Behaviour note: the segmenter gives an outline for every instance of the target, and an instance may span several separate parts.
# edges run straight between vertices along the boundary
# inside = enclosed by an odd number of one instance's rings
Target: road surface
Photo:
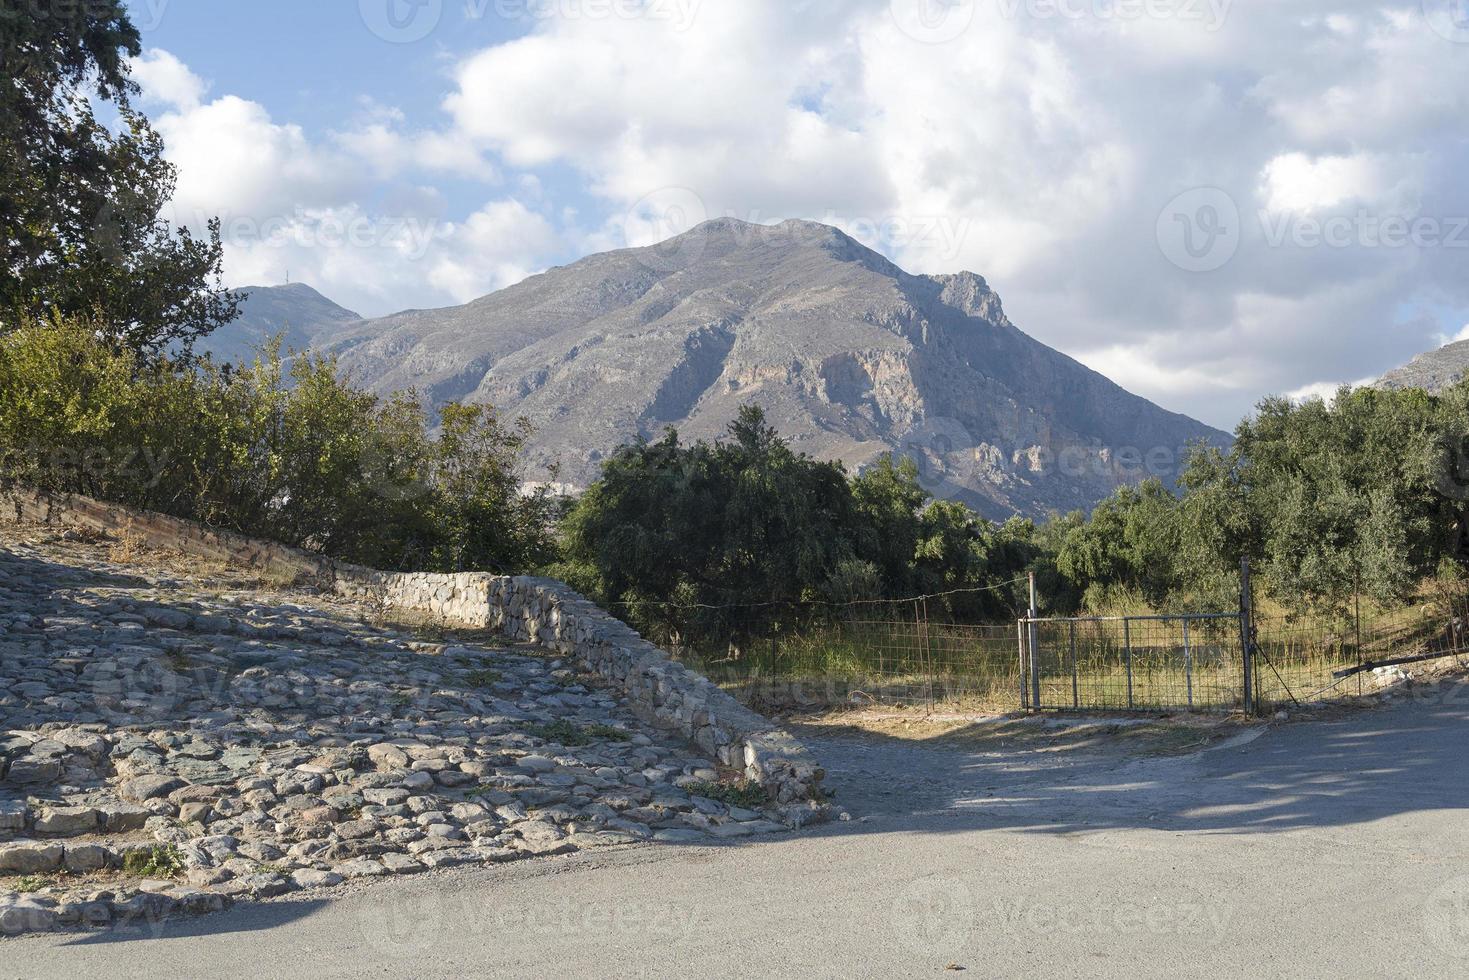
[[[1191,756],[1129,759],[1113,753],[985,752],[866,736],[819,736],[814,746],[854,820],[776,837],[699,847],[645,846],[514,865],[439,873],[241,907],[212,917],[84,935],[51,935],[0,941],[0,977],[530,977],[848,977],[963,976],[1250,977],[1348,976],[1437,977],[1469,974],[1469,687],[1450,684],[1390,706],[1327,720],[1272,725]]]

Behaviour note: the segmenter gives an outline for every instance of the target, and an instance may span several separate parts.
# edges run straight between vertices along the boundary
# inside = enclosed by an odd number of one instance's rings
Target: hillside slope
[[[798,220],[768,227],[719,218],[657,246],[596,254],[456,308],[408,311],[373,320],[336,322],[318,337],[359,378],[379,391],[415,387],[438,405],[450,400],[487,401],[529,419],[536,430],[529,458],[530,477],[585,485],[596,477],[600,462],[615,446],[674,426],[686,438],[718,438],[743,403],[757,403],[798,449],[857,468],[895,450],[921,459],[926,485],[996,518],[1090,506],[1120,483],[1140,479],[1148,453],[1171,483],[1170,462],[1193,439],[1227,445],[1226,434],[1148,402],[1016,329],[985,280],[975,274],[912,276],[832,227]]]

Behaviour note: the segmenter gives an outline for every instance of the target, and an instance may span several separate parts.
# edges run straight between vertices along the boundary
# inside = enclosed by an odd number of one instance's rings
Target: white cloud
[[[1315,398],[1330,404],[1334,400],[1342,387],[1353,389],[1374,384],[1376,376],[1345,382],[1314,382],[1286,392],[1284,397],[1298,404]]]
[[[339,303],[369,315],[466,301],[534,273],[560,244],[548,220],[513,198],[491,200],[461,222],[447,216],[442,196],[432,188],[389,179],[401,173],[457,171],[495,180],[495,170],[461,140],[441,134],[407,132],[400,113],[371,104],[352,126],[315,141],[299,126],[274,120],[264,106],[231,94],[204,102],[205,87],[189,69],[167,52],[153,51],[134,62],[134,71],[154,102],[168,107],[152,119],[179,174],[170,212],[173,221],[198,232],[212,216],[221,218],[227,285],[275,285],[288,279],[309,283]],[[534,181],[520,187],[535,193]]]
[[[141,87],[145,101],[184,110],[196,108],[208,90],[204,81],[175,56],[164,49],[150,49],[130,63],[132,75]]]
[[[554,252],[558,242],[556,232],[545,218],[514,199],[490,202],[462,223],[446,229],[447,242],[436,254],[429,272],[429,281],[461,303],[521,280],[537,270],[531,263],[538,256]]]
[[[1452,335],[1444,334],[1438,335],[1439,346],[1445,346],[1449,344],[1469,340],[1469,323],[1467,323]]]
[[[1229,428],[1262,394],[1380,373],[1434,342],[1444,326],[1405,310],[1469,311],[1464,249],[1375,247],[1349,235],[1343,247],[1302,245],[1289,235],[1273,244],[1261,214],[1322,221],[1356,213],[1469,217],[1469,146],[1457,136],[1469,111],[1469,58],[1427,25],[1416,0],[1384,7],[1376,0],[1241,0],[1171,5],[1211,18],[1044,16],[1045,4],[975,2],[974,22],[939,44],[919,43],[898,28],[887,0],[743,0],[695,5],[693,19],[557,17],[576,5],[548,5],[526,35],[466,56],[450,74],[440,116],[420,120],[370,102],[338,132],[315,139],[244,100],[204,102],[203,89],[156,54],[151,86],[173,110],[159,124],[181,165],[180,200],[215,210],[415,215],[445,230],[406,276],[389,269],[390,249],[353,271],[349,249],[318,265],[377,304],[423,305],[426,297],[461,298],[575,252],[625,245],[628,209],[692,193],[703,213],[766,221],[805,216],[847,227],[914,272],[979,271],[1001,292],[1016,325],[1168,406]],[[1155,237],[1159,215],[1176,195],[1196,187],[1219,187],[1234,200],[1241,220],[1239,251],[1216,272],[1187,272],[1169,263]],[[378,201],[384,186],[438,184],[446,175],[480,180],[494,188],[467,218],[426,197],[403,207]],[[939,225],[943,234],[895,233]]]

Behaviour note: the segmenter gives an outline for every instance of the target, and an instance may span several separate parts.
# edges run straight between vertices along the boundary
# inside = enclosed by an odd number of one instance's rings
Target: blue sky
[[[1374,376],[1469,326],[1469,146],[1469,14],[1465,0],[857,0],[132,0],[146,49],[133,68],[180,175],[172,217],[188,225],[218,214],[226,223],[226,278],[233,286],[302,280],[364,315],[463,302],[593,251],[659,241],[702,217],[731,216],[764,223],[799,216],[837,225],[914,272],[975,271],[992,282],[1017,326],[1165,406],[1228,428],[1264,394],[1316,391]],[[1379,235],[1383,222],[1407,222],[1405,236]]]

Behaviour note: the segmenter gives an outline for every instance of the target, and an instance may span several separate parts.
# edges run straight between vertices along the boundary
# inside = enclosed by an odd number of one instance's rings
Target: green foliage
[[[769,797],[765,790],[757,783],[746,779],[727,782],[704,781],[687,784],[683,787],[692,795],[748,809],[758,809],[769,803]]]
[[[1050,523],[1058,570],[1087,607],[1232,608],[1237,598],[1239,560],[1248,558],[1267,594],[1291,607],[1341,611],[1355,595],[1388,605],[1408,600],[1422,580],[1464,562],[1469,473],[1462,472],[1469,424],[1469,385],[1461,384],[1436,397],[1419,390],[1344,389],[1329,403],[1316,398],[1297,405],[1279,397],[1263,400],[1254,416],[1241,423],[1231,451],[1196,446],[1187,459],[1177,499],[1156,481],[1120,489],[1085,518],[1077,514]]]
[[[0,334],[17,328],[26,316],[96,315],[100,332],[116,346],[153,359],[172,347],[187,351],[193,341],[236,315],[240,297],[219,288],[222,254],[218,220],[210,220],[198,238],[186,228],[173,229],[158,217],[174,190],[175,170],[164,158],[161,140],[129,102],[137,87],[128,76],[127,59],[141,52],[139,37],[120,0],[95,0],[85,3],[29,3],[0,1],[0,62],[6,66],[6,83],[0,86],[0,269]],[[118,114],[115,132],[95,117],[103,104]]]
[[[685,639],[743,637],[793,626],[814,607],[985,587],[1016,575],[1033,556],[1027,540],[1034,527],[1023,521],[997,528],[954,502],[929,502],[912,463],[883,461],[851,480],[839,464],[818,461],[793,451],[766,422],[759,408],[746,406],[720,443],[682,444],[671,429],[661,440],[623,447],[604,464],[601,478],[574,504],[563,525],[567,561],[552,571],[657,635]],[[936,602],[936,611],[968,615],[1009,613],[1013,594],[952,595]]]
[[[550,550],[553,503],[546,495],[520,493],[516,459],[525,429],[504,423],[490,406],[448,407],[439,439],[429,437],[430,420],[412,392],[382,400],[342,381],[331,358],[293,357],[288,384],[276,345],[249,366],[217,366],[207,361],[182,368],[162,361],[141,363],[98,337],[93,323],[59,320],[46,324],[30,322],[0,339],[0,479],[45,490],[75,492],[224,527],[380,568],[526,570],[544,562]]]
[[[182,875],[186,869],[182,855],[174,845],[159,844],[129,851],[123,857],[122,870],[128,874],[146,878],[168,879]]]
[[[607,741],[629,741],[632,735],[623,729],[603,724],[594,724],[586,726],[578,726],[564,719],[559,719],[553,722],[527,726],[526,733],[547,742],[570,747],[584,746],[598,740]]]

